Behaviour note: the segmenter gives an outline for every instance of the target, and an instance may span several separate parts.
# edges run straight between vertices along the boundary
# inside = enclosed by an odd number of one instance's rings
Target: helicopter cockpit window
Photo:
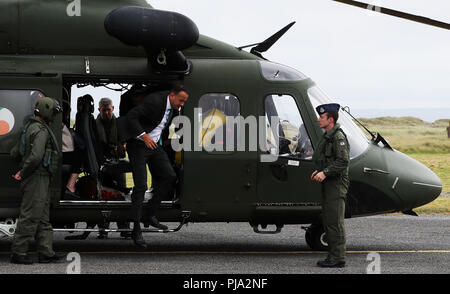
[[[303,160],[312,160],[313,150],[310,138],[308,134],[296,103],[293,97],[288,95],[270,95],[265,98],[266,130],[267,151],[277,147],[279,156],[284,157],[291,157]],[[275,121],[279,120],[278,127],[271,127],[271,123],[277,122]],[[276,137],[273,130],[279,130]],[[276,116],[277,120],[272,119]]]
[[[287,66],[271,62],[265,61],[260,61],[261,68],[262,74],[264,78],[270,81],[298,81],[302,80],[307,79],[307,76],[300,72],[294,69]]]
[[[358,156],[364,152],[368,148],[369,144],[368,137],[364,133],[355,123],[351,117],[344,111],[340,110],[338,122],[343,130],[346,134],[349,142],[350,148],[350,158],[354,158]],[[332,101],[321,89],[316,86],[314,86],[308,89],[308,95],[314,108],[322,104],[332,103]],[[315,113],[318,118],[317,111]]]
[[[227,117],[235,118],[240,115],[240,103],[237,97],[231,94],[220,94],[211,93],[202,96],[199,101],[199,143],[207,152],[222,151],[226,151],[230,149],[227,145],[227,133],[231,133],[233,129],[234,138],[234,142],[231,142],[234,150],[236,150],[237,138],[236,128],[235,125],[227,125]]]
[[[9,154],[10,150],[15,144],[21,130],[25,118],[33,114],[35,105],[38,99],[45,96],[40,92],[35,90],[0,90],[0,153]]]

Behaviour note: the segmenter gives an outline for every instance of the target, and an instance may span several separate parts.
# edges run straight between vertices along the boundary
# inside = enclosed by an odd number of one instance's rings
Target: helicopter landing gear
[[[328,244],[326,240],[326,235],[322,224],[320,223],[314,223],[307,227],[303,227],[301,228],[306,230],[305,236],[306,242],[311,249],[317,251],[327,251],[328,249]]]
[[[128,228],[129,229],[120,229],[98,228],[94,228],[98,223],[87,223],[87,227],[85,229],[77,228],[57,228],[52,230],[55,232],[81,232],[84,234],[73,236],[66,236],[64,240],[83,240],[87,238],[91,232],[102,232],[106,233],[113,232],[132,232],[132,230]],[[181,219],[180,223],[177,228],[164,230],[158,229],[141,229],[142,233],[167,233],[178,232],[183,226],[187,226],[188,220],[191,214],[191,211],[181,211]],[[110,215],[110,211],[102,211],[102,215],[104,216],[104,220],[108,220]]]
[[[17,223],[18,220],[16,218],[15,220],[8,218],[10,219],[6,219],[4,222],[0,222],[0,233],[2,233],[7,237],[12,237],[14,234],[16,229]]]

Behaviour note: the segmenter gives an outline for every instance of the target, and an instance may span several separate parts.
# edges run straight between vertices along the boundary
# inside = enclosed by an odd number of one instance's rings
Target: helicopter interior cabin
[[[99,101],[103,98],[109,98],[112,102],[114,120],[123,119],[128,111],[142,101],[143,97],[150,93],[169,89],[170,84],[166,82],[130,81],[124,82],[96,82],[68,80],[63,83],[63,110],[62,123],[69,129],[74,150],[67,153],[63,151],[63,157],[60,206],[81,203],[88,205],[104,204],[108,202],[121,203],[131,203],[131,195],[133,184],[131,169],[126,152],[126,143],[120,143],[117,134],[117,122],[111,127],[116,129],[114,136],[118,138],[116,146],[105,146],[104,135],[99,129],[96,119],[100,119],[100,108]],[[166,141],[165,150],[178,177],[177,185],[172,199],[164,199],[163,204],[170,205],[176,203],[180,195],[180,179],[182,167],[181,153],[175,153]],[[148,189],[145,196],[145,202],[152,197],[151,176],[147,166],[147,181]],[[70,191],[67,186],[75,174],[76,180],[75,191]],[[173,125],[170,129],[169,139],[175,136]],[[75,155],[76,168],[73,167],[74,160],[65,160],[64,157],[70,158]],[[64,149],[66,139],[62,131],[62,144]]]

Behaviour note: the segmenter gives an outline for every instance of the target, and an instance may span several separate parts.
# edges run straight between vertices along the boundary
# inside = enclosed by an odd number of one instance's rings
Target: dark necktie
[[[173,109],[171,108],[168,113],[167,121],[166,122],[164,127],[165,129],[168,125],[173,115]]]

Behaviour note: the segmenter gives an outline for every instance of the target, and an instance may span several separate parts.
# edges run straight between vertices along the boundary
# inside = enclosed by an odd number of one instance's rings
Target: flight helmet
[[[42,118],[48,123],[52,122],[57,114],[63,111],[58,101],[55,99],[47,97],[43,97],[37,101],[36,106],[35,104],[34,114],[41,117]]]

